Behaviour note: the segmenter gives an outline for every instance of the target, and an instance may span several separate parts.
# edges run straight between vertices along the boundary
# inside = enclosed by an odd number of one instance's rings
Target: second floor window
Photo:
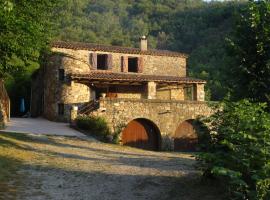
[[[129,57],[128,60],[128,72],[138,72],[138,58],[136,57]]]
[[[108,68],[108,55],[106,54],[97,54],[97,69],[102,70],[107,70]]]
[[[121,72],[125,72],[142,73],[143,71],[143,58],[141,57],[134,57],[122,56],[121,59]]]
[[[110,54],[103,54],[91,53],[91,64],[93,68],[93,69],[102,70],[111,70],[112,68],[112,55]]]

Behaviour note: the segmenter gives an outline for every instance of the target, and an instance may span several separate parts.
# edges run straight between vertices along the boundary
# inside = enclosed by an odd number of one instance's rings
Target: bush
[[[232,196],[233,199],[254,199],[263,200],[270,199],[270,114],[264,110],[266,110],[266,104],[258,103],[251,103],[246,100],[234,103],[226,102],[222,104],[222,108],[204,122],[208,123],[210,128],[208,146],[205,152],[198,155],[199,165],[204,172],[204,175],[218,178],[228,186],[228,190]]]
[[[112,134],[112,140],[111,142],[115,144],[120,144],[121,137],[120,139],[120,137],[123,130],[126,126],[126,124],[122,123],[118,124],[115,128],[114,126],[114,132]]]
[[[78,116],[75,121],[76,121],[76,125],[78,128],[86,131],[86,134],[90,134],[94,136],[98,136],[100,139],[105,140],[106,140],[107,136],[110,135],[110,131],[106,121],[102,118],[101,117],[89,116]]]

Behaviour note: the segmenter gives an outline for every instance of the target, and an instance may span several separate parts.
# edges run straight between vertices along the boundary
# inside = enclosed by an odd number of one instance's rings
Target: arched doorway
[[[198,136],[200,128],[202,127],[200,123],[196,120],[186,120],[179,125],[176,130],[173,137],[174,139],[174,150],[177,151],[196,151],[198,148],[199,137]]]
[[[122,136],[122,141],[123,145],[139,148],[147,150],[157,150],[159,149],[160,137],[160,132],[157,126],[151,121],[146,119],[143,119],[139,118],[141,119],[137,119],[130,121],[124,130],[123,129]]]

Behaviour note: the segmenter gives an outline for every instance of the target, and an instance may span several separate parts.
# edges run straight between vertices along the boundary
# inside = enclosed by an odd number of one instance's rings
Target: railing
[[[92,101],[85,103],[80,106],[79,106],[78,110],[78,114],[86,114],[86,115],[91,113],[93,111],[99,108],[99,102],[95,100],[92,100]]]
[[[11,119],[10,118],[10,100],[7,92],[4,85],[4,81],[2,80],[0,80],[0,100],[3,107],[4,113],[5,116],[3,117],[7,120]]]

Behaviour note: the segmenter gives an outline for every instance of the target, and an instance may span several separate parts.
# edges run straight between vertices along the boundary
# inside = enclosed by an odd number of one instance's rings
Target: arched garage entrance
[[[141,119],[137,119],[130,121],[124,130],[123,129],[122,136],[122,141],[123,145],[139,148],[147,150],[157,150],[159,149],[160,137],[160,132],[158,128],[152,121],[145,119],[139,118]]]
[[[198,144],[199,140],[198,136],[199,132],[203,125],[196,120],[186,120],[179,125],[175,132],[174,137],[173,135],[174,141],[174,150],[177,151],[196,151],[198,148]]]

